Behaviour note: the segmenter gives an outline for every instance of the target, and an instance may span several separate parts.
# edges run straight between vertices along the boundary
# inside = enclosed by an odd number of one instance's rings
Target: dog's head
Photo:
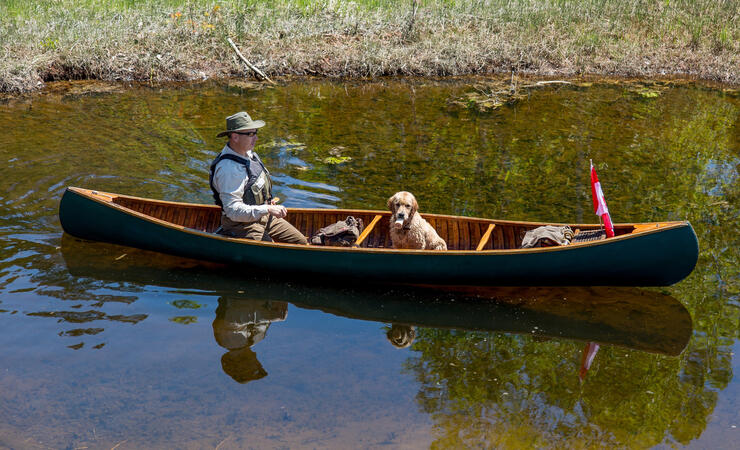
[[[390,343],[395,347],[401,349],[411,346],[415,338],[415,328],[414,326],[398,324],[392,324],[386,335]]]
[[[388,199],[387,205],[392,214],[391,219],[392,226],[399,228],[405,227],[407,228],[411,220],[418,209],[418,204],[414,196],[410,192],[403,191],[398,192]]]

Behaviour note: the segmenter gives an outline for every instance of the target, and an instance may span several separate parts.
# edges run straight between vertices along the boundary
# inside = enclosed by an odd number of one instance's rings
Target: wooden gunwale
[[[68,190],[91,200],[132,216],[181,232],[245,245],[273,247],[307,251],[381,253],[402,254],[449,255],[468,255],[472,256],[564,252],[575,250],[580,248],[607,245],[614,242],[631,239],[689,225],[686,221],[638,223],[625,223],[615,224],[616,229],[632,227],[639,231],[623,234],[604,240],[576,243],[566,246],[521,249],[451,250],[444,251],[384,248],[307,246],[295,244],[268,242],[239,238],[235,238],[202,231],[169,222],[131,209],[115,203],[116,199],[132,200],[151,204],[181,208],[210,209],[219,209],[219,206],[193,203],[175,202],[111,193],[68,186]],[[544,225],[570,226],[588,230],[598,228],[599,224],[571,224],[551,222],[532,222],[491,219],[424,213],[423,216],[432,220],[448,223],[452,221],[467,221],[468,223],[495,224],[498,229],[517,226],[530,227]],[[310,214],[371,215],[390,216],[388,211],[346,209],[332,210],[317,208],[292,208],[289,210],[309,216]]]

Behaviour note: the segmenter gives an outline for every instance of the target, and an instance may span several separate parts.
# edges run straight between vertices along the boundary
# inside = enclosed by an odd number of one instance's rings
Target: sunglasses
[[[251,131],[247,132],[232,132],[232,134],[236,134],[248,136],[253,136],[257,135],[257,131]]]

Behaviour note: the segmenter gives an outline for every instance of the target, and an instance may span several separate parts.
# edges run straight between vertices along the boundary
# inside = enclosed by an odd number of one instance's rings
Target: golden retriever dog
[[[391,212],[390,229],[390,235],[393,247],[397,249],[414,249],[447,250],[447,246],[444,240],[440,238],[434,229],[418,212],[418,204],[414,196],[410,192],[400,191],[389,198],[387,205]]]

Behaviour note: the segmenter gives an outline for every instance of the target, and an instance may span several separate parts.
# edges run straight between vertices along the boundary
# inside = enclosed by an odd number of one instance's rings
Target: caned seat
[[[586,231],[577,231],[570,243],[588,242],[606,239],[606,235],[605,230],[590,230]]]

